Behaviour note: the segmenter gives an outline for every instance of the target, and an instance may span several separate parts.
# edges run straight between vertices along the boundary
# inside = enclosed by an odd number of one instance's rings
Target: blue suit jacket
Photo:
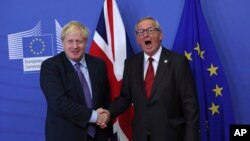
[[[46,60],[42,63],[40,75],[40,82],[41,88],[45,96],[47,103],[47,111],[45,131],[47,141],[87,141],[87,127],[92,111],[91,109],[87,108],[82,88],[78,77],[76,72],[74,68],[66,56],[64,52],[59,54]],[[107,76],[107,72],[105,62],[95,57],[85,54],[85,57],[91,81],[92,89],[93,101],[92,101],[94,110],[100,107],[106,108],[110,102],[109,89],[109,85]],[[96,126],[96,138],[101,141],[106,141],[109,133],[111,131],[110,128],[105,129],[101,129]]]

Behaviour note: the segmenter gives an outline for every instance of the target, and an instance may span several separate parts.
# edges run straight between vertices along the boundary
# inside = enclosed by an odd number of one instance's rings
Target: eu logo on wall
[[[52,34],[42,34],[41,25],[41,20],[36,26],[29,30],[11,34],[8,35],[8,39],[9,57],[10,60],[15,59],[22,59],[23,61],[23,71],[26,72],[38,72],[40,71],[41,63],[48,58],[54,55],[53,48],[53,38]],[[60,39],[60,33],[62,28],[57,21],[56,19],[55,22],[57,45],[57,53],[60,53],[62,50],[63,52],[62,43]]]
[[[40,36],[24,37],[23,38],[22,40],[23,44],[23,65],[24,71],[36,71],[40,70],[40,68],[42,61],[53,55],[52,44],[52,36],[50,35],[44,35]]]

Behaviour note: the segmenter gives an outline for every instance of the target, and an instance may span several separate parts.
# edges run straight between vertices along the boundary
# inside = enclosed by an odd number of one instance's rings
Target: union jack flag
[[[105,0],[103,8],[101,12],[94,36],[91,44],[89,53],[95,56],[102,58],[106,62],[108,70],[108,76],[111,89],[111,100],[113,101],[120,93],[121,84],[122,80],[124,64],[124,60],[131,54],[133,54],[130,43],[129,43],[123,22],[118,8],[115,0]],[[131,122],[133,118],[133,108],[132,106],[116,118],[113,122],[113,133],[117,135],[117,140],[122,141],[126,141],[131,140]]]

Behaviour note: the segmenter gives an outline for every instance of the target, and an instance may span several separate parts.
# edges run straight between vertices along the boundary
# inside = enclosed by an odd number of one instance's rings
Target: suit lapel
[[[63,57],[63,61],[66,67],[67,73],[68,71],[67,75],[67,79],[69,80],[68,82],[70,86],[68,87],[75,89],[77,92],[78,96],[79,96],[81,101],[83,102],[81,103],[85,103],[85,99],[84,97],[82,88],[81,83],[75,70],[71,63],[68,59],[65,53],[63,51],[62,55]]]
[[[145,54],[141,53],[136,57],[138,58],[133,59],[133,63],[132,61],[133,65],[132,68],[134,68],[133,79],[133,80],[136,84],[138,87],[138,94],[141,94],[143,98],[144,96],[146,100],[146,97],[144,85],[144,55]]]
[[[138,76],[140,81],[138,82],[140,82],[139,85],[140,91],[141,89],[143,93],[142,93],[145,98],[146,98],[146,94],[144,84],[144,62],[143,64],[144,60],[144,54],[143,53],[138,57],[141,57],[137,60],[139,60],[135,67],[136,68],[138,68],[138,70],[137,70],[139,75]]]
[[[92,91],[92,104],[93,108],[97,107],[95,106],[97,102],[98,96],[96,93],[97,88],[98,90],[96,83],[97,85],[96,79],[97,73],[97,69],[98,69],[96,65],[89,56],[88,54],[85,54],[85,60],[88,68],[89,78],[90,76],[91,88],[90,88]]]
[[[155,77],[152,90],[151,96],[153,96],[158,86],[160,86],[160,83],[162,83],[161,79],[163,78],[162,76],[166,74],[169,58],[170,57],[170,53],[163,47],[162,46],[162,50],[158,66],[157,71],[155,75]]]

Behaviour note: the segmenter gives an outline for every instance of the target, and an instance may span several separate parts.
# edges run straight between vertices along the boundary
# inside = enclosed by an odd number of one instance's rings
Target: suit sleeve
[[[129,107],[132,101],[132,98],[130,93],[129,78],[129,71],[128,67],[129,68],[128,62],[126,59],[125,63],[123,75],[122,85],[121,90],[121,92],[119,96],[115,98],[115,101],[113,102],[112,103],[108,109],[110,111],[111,117],[112,118],[116,117],[117,116],[124,111]]]
[[[178,70],[180,71],[178,81],[179,79],[180,93],[182,103],[182,107],[184,116],[186,122],[185,131],[185,135],[184,137],[185,141],[198,141],[199,139],[199,108],[198,103],[197,96],[193,79],[190,67],[188,61],[185,57],[182,57],[180,65]]]

